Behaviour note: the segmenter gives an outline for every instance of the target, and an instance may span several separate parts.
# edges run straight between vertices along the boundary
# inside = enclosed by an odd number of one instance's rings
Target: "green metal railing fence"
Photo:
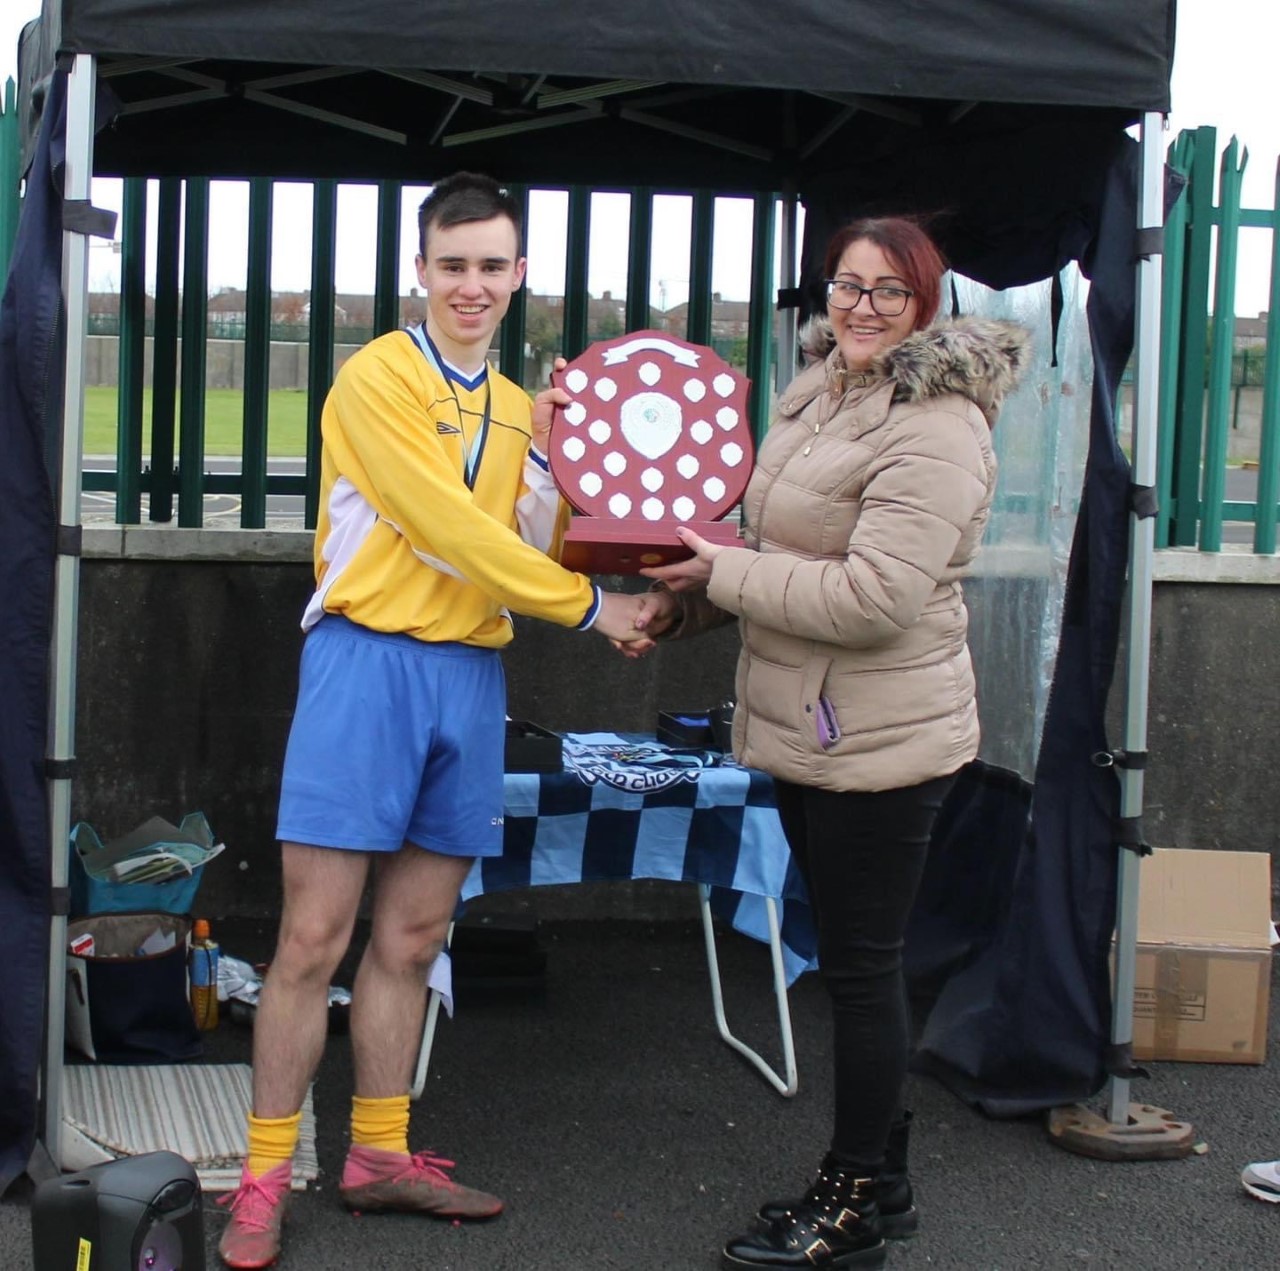
[[[378,240],[374,293],[368,321],[343,325],[335,320],[336,183],[313,184],[313,256],[309,311],[304,321],[272,314],[270,287],[272,184],[253,181],[247,286],[242,313],[210,312],[206,280],[209,233],[209,182],[167,178],[154,183],[155,284],[150,298],[144,287],[149,184],[136,178],[125,183],[120,249],[121,280],[119,312],[89,313],[89,333],[120,336],[115,471],[85,473],[84,489],[113,493],[116,519],[126,524],[148,519],[199,527],[207,493],[238,497],[242,527],[262,527],[269,495],[303,495],[306,525],[315,524],[320,412],[333,372],[337,344],[359,344],[400,323],[397,289],[401,187],[394,181],[378,185]],[[1271,208],[1243,208],[1240,190],[1249,155],[1233,137],[1219,156],[1214,127],[1183,132],[1169,149],[1169,164],[1187,176],[1187,187],[1169,213],[1165,238],[1157,474],[1160,503],[1155,544],[1214,552],[1246,526],[1255,553],[1275,554],[1280,505],[1280,172]],[[759,437],[766,425],[774,360],[773,304],[776,198],[754,199],[749,324],[745,340],[715,334],[711,274],[716,195],[697,190],[679,192],[690,198],[690,290],[683,334],[744,365],[754,384],[753,421]],[[272,340],[307,343],[305,473],[290,476],[268,471],[267,355]],[[205,453],[205,383],[208,342],[229,339],[245,345],[241,471],[211,472]],[[569,189],[565,293],[552,330],[557,349],[572,357],[599,334],[586,291],[593,190]],[[655,190],[630,190],[630,228],[622,322],[628,331],[659,321],[650,292]],[[1245,344],[1236,336],[1236,275],[1242,231],[1270,231],[1269,309]],[[0,116],[0,268],[7,272],[19,212],[16,86],[7,81]],[[524,381],[531,324],[548,320],[521,290],[500,333],[500,366],[510,377]],[[150,443],[144,454],[144,389],[150,339]],[[1230,464],[1256,471],[1256,492]]]
[[[314,183],[313,263],[307,320],[303,323],[273,319],[270,287],[272,182],[250,181],[247,278],[242,311],[210,313],[206,281],[209,222],[209,181],[166,179],[158,182],[155,297],[148,315],[141,281],[147,221],[147,182],[134,178],[125,183],[119,311],[90,314],[89,334],[120,335],[116,470],[85,472],[84,490],[114,493],[117,523],[140,522],[146,494],[148,520],[168,523],[176,513],[179,526],[202,526],[206,494],[238,496],[241,528],[264,527],[269,495],[302,495],[305,525],[314,526],[318,488],[320,410],[333,375],[335,344],[359,344],[400,324],[399,272],[401,183],[378,184],[378,235],[371,325],[335,324],[336,188],[333,182]],[[745,338],[712,333],[715,306],[711,286],[716,197],[712,191],[683,191],[691,203],[690,289],[683,335],[745,365],[753,381],[752,418],[758,437],[768,422],[773,361],[775,195],[754,200],[749,322]],[[268,471],[269,352],[272,341],[302,341],[308,344],[306,473],[289,475]],[[243,341],[244,376],[240,471],[209,472],[204,446],[206,353],[210,339]],[[565,288],[555,348],[572,359],[598,334],[587,287],[592,190],[577,186],[568,191]],[[654,190],[632,190],[625,319],[616,333],[655,325],[650,298]],[[500,333],[500,367],[519,383],[527,381],[529,298],[524,288],[517,295]],[[151,451],[143,454],[143,348],[152,339]],[[183,256],[179,285],[179,229]],[[528,190],[516,191],[528,208]]]
[[[1169,149],[1169,163],[1187,178],[1187,186],[1168,216],[1165,237],[1159,417],[1157,546],[1197,547],[1209,553],[1222,550],[1224,523],[1252,524],[1254,553],[1274,554],[1276,547],[1280,414],[1280,233],[1280,172],[1271,209],[1246,209],[1241,206],[1241,186],[1249,154],[1232,137],[1218,162],[1216,129],[1205,127],[1183,132]],[[1236,317],[1236,291],[1240,236],[1241,229],[1271,230],[1271,268],[1264,346],[1239,347]],[[1231,434],[1240,430],[1244,394],[1260,387],[1257,454],[1247,453],[1243,466],[1256,467],[1257,483],[1254,500],[1227,497]]]

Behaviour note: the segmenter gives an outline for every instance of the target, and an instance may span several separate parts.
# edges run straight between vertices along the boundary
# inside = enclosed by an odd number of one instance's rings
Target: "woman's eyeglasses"
[[[851,310],[856,308],[864,295],[869,297],[872,311],[882,317],[895,317],[904,313],[909,300],[915,293],[910,290],[893,286],[864,287],[852,281],[841,279],[828,279],[825,283],[827,301],[832,307],[842,310]]]

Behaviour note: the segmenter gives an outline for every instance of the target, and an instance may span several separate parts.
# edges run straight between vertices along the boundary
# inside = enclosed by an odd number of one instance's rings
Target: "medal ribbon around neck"
[[[455,378],[428,334],[424,323],[405,328],[428,362],[446,383],[453,397],[458,414],[459,426],[462,421],[462,410],[454,382]],[[464,461],[464,480],[468,489],[473,489],[491,420],[491,388],[486,362],[485,373],[485,401],[481,424],[473,439]]]

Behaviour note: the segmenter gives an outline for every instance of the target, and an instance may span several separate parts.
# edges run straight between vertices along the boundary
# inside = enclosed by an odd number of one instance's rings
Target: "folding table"
[[[816,937],[803,883],[791,859],[775,807],[772,780],[766,774],[739,766],[715,752],[672,749],[635,734],[566,734],[563,772],[505,775],[505,836],[502,856],[478,859],[462,887],[461,904],[479,895],[532,886],[647,878],[687,882],[697,886],[716,1026],[722,1039],[747,1059],[784,1097],[794,1095],[798,1085],[787,989],[802,972],[815,966]],[[713,917],[729,922],[736,930],[768,943],[783,1055],[782,1074],[730,1030],[725,1013]],[[446,977],[435,970],[412,1093],[416,1099],[424,1084]]]

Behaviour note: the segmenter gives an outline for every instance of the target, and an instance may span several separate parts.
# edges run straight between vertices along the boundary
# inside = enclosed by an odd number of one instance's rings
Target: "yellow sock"
[[[298,1141],[301,1117],[301,1111],[291,1116],[282,1118],[259,1118],[250,1113],[248,1117],[248,1168],[255,1177],[260,1177],[270,1169],[292,1158]]]
[[[386,1098],[366,1098],[353,1095],[351,1120],[352,1143],[404,1154],[408,1154],[409,1096],[405,1094]]]

